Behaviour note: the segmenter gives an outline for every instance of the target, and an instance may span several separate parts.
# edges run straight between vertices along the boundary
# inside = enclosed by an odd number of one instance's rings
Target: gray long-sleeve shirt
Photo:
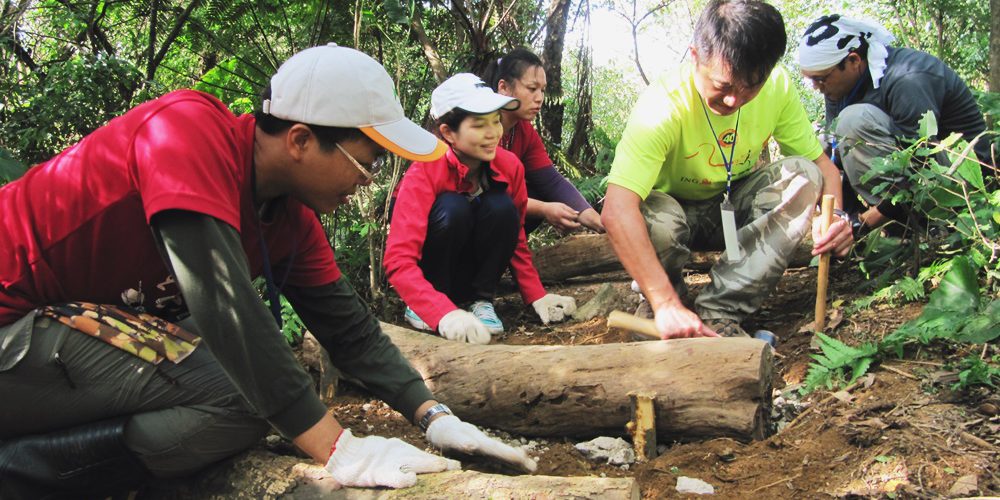
[[[891,131],[898,137],[917,138],[919,131],[919,122],[926,111],[932,111],[937,119],[940,137],[944,138],[954,132],[962,133],[965,140],[971,141],[986,129],[983,115],[966,83],[950,68],[939,59],[929,54],[914,49],[889,47],[886,70],[878,89],[874,89],[870,78],[866,73],[855,96],[842,100],[826,99],[826,120],[829,125],[847,105],[858,103],[872,104],[883,110],[893,119],[895,128]],[[987,136],[980,139],[975,148],[976,155],[983,163],[991,164],[990,145],[992,138]]]

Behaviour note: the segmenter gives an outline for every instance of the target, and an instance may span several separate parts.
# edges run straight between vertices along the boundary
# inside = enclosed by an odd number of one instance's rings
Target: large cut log
[[[417,484],[405,489],[340,488],[321,466],[302,458],[272,453],[261,449],[255,449],[215,465],[192,477],[157,481],[147,486],[142,495],[143,500],[195,500],[277,498],[293,500],[346,499],[351,500],[392,499],[491,498],[527,499],[548,498],[554,499],[593,498],[630,500],[639,498],[639,488],[634,478],[568,477],[540,476],[508,476],[467,471],[458,471],[418,475]]]
[[[725,436],[746,440],[765,438],[769,427],[773,367],[771,348],[764,342],[750,338],[696,339],[574,346],[540,346],[474,345],[445,340],[438,337],[383,323],[383,329],[419,372],[438,399],[446,403],[460,417],[469,422],[522,435],[553,437],[591,437],[599,435],[623,435],[630,415],[629,392],[655,393],[656,435],[661,440],[697,440]]]
[[[395,490],[356,488],[346,488],[331,490],[323,483],[306,481],[288,497],[297,500],[388,500],[393,499],[426,500],[472,498],[533,499],[568,499],[595,498],[617,500],[637,500],[641,497],[638,485],[634,478],[568,477],[546,476],[508,476],[467,471],[454,471],[441,473],[419,475],[417,485],[405,489]]]
[[[573,277],[622,270],[623,268],[616,255],[606,234],[582,234],[567,237],[553,245],[539,249],[533,255],[533,260],[542,280],[546,282],[557,282]],[[707,270],[716,262],[722,253],[718,251],[693,251],[685,268],[699,270]],[[808,265],[812,257],[811,253],[812,239],[807,237],[792,256],[789,267],[799,267]]]

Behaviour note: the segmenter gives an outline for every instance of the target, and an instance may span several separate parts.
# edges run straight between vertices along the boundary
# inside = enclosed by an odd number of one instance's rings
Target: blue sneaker
[[[428,325],[422,320],[419,317],[410,307],[406,307],[404,317],[415,329],[429,331],[432,329]]]
[[[483,323],[491,334],[497,334],[505,332],[503,325],[496,313],[493,305],[491,302],[479,300],[473,303],[470,307],[472,314]]]

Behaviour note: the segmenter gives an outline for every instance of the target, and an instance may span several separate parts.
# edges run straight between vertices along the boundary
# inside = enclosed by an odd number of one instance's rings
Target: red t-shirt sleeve
[[[129,152],[131,173],[142,197],[147,223],[156,214],[164,210],[179,209],[210,215],[240,230],[240,190],[246,168],[241,163],[245,160],[240,151],[235,119],[226,109],[221,109],[207,97],[192,92],[188,97],[153,111],[137,129]]]
[[[522,143],[522,151],[515,153],[523,164],[526,170],[535,170],[553,165],[553,162],[547,153],[541,138],[532,125],[530,121],[525,120],[520,122],[515,133],[521,135]]]

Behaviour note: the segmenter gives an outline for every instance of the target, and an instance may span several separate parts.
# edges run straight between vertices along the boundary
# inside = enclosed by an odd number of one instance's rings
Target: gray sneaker
[[[470,307],[470,311],[476,318],[480,320],[487,329],[490,334],[499,334],[504,332],[504,328],[502,323],[495,311],[493,304],[491,302],[479,300],[473,303]]]
[[[404,317],[416,330],[430,331],[431,329],[410,307],[406,307]]]

